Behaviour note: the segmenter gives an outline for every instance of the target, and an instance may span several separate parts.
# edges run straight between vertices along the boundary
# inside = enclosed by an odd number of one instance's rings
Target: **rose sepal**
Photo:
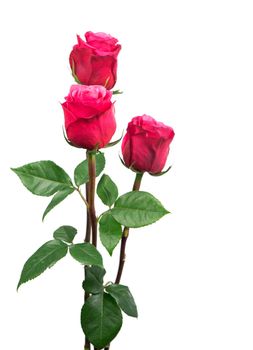
[[[115,95],[124,94],[122,93],[124,92],[119,89],[115,90],[114,91],[113,89],[112,94]]]
[[[123,130],[121,137],[115,141],[109,143],[103,148],[109,148],[114,146],[119,143],[122,139],[123,137],[124,132]]]
[[[70,141],[68,139],[66,135],[65,129],[66,128],[62,127],[63,135],[66,142],[71,146],[76,148],[80,148],[78,149],[83,148],[75,145]]]
[[[97,153],[101,153],[99,150],[99,144],[97,144],[94,149],[91,150],[87,150],[87,154],[96,155]]]
[[[172,167],[172,165],[170,166],[164,171],[157,173],[150,173],[150,172],[148,173],[152,176],[158,177],[164,175],[169,172],[169,171]]]
[[[71,70],[72,75],[76,83],[81,84],[82,84],[80,80],[78,78],[75,72],[75,66],[74,61],[72,61]]]
[[[120,160],[123,165],[128,169],[129,169],[135,173],[138,174],[143,174],[143,172],[137,171],[137,170],[133,168],[133,166],[132,164],[129,168],[125,163],[123,159],[122,159],[120,155],[119,156]]]

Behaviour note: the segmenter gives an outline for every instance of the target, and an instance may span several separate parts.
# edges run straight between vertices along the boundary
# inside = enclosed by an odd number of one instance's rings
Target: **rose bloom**
[[[66,101],[62,104],[65,120],[65,128],[68,140],[75,146],[91,150],[97,148],[103,148],[109,143],[116,129],[116,126],[114,105],[111,101],[112,93],[101,86],[72,85],[69,94],[65,99]]]
[[[147,115],[135,117],[129,122],[126,135],[124,137],[122,143],[122,152],[124,161],[127,167],[130,167],[139,172],[160,173],[165,165],[169,153],[170,145],[174,137],[174,133],[173,129]]]
[[[112,89],[116,82],[117,76],[117,57],[121,48],[116,38],[104,33],[94,33],[90,31],[85,34],[86,41],[82,40],[79,35],[77,38],[78,43],[74,46],[69,58],[69,60],[72,71],[81,84],[90,85],[103,85],[108,89]]]

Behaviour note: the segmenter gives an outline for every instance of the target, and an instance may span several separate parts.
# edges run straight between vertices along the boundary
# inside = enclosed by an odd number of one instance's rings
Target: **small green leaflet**
[[[96,348],[101,349],[108,345],[117,335],[122,325],[122,317],[121,310],[112,296],[106,293],[101,293],[99,294],[93,295],[88,298],[81,311],[81,322],[82,328],[85,334],[90,341]]]
[[[44,220],[45,216],[56,206],[59,204],[67,197],[72,193],[74,192],[74,188],[67,188],[57,192],[53,197],[49,204],[45,210],[43,214],[42,220]]]
[[[99,225],[100,239],[103,245],[107,250],[110,255],[112,255],[114,249],[117,245],[121,239],[122,235],[122,231],[121,226],[113,217],[109,210],[108,212],[107,212],[103,215],[99,221]]]
[[[77,243],[79,244],[74,244],[71,246],[69,248],[70,253],[73,258],[79,262],[84,265],[95,265],[103,267],[103,263],[101,254],[98,251],[92,244],[88,243]]]
[[[79,186],[89,181],[88,165],[88,161],[87,159],[82,162],[75,168],[74,175],[74,179],[77,186]],[[96,154],[96,176],[99,176],[100,174],[103,170],[105,166],[105,159],[104,154],[100,152]]]
[[[131,228],[135,228],[145,226],[151,224],[155,222],[165,215],[169,213],[163,206],[160,201],[148,192],[140,191],[133,191],[125,194],[119,197],[115,203],[114,208],[111,209],[111,213],[115,220],[120,223],[120,224]]]
[[[38,162],[30,163],[25,165],[18,168],[11,168],[19,177],[23,184],[28,190],[34,194],[41,196],[52,196],[55,192],[63,190],[67,188],[74,188],[70,178],[66,172],[60,167],[52,161],[40,161]]]
[[[107,174],[103,174],[97,186],[97,193],[100,198],[104,204],[110,207],[113,205],[116,200],[118,196],[118,190],[116,185]]]
[[[74,238],[77,233],[77,229],[71,226],[64,225],[64,226],[59,227],[58,229],[54,231],[53,236],[54,238],[68,243],[72,243]]]
[[[128,315],[134,317],[138,317],[138,314],[136,305],[133,297],[128,287],[123,285],[117,284],[112,284],[107,287],[106,286],[106,291],[115,299],[122,311],[123,311]]]
[[[104,287],[103,286],[103,278],[105,274],[106,270],[98,266],[92,266],[90,267],[86,267],[85,274],[85,281],[83,282],[83,286],[84,290],[88,293],[95,294],[103,292]]]
[[[21,276],[17,288],[18,289],[20,285],[30,280],[35,278],[45,271],[46,269],[51,267],[58,261],[66,255],[68,250],[68,246],[64,242],[57,240],[52,240],[47,242],[38,249],[26,262],[21,273]]]

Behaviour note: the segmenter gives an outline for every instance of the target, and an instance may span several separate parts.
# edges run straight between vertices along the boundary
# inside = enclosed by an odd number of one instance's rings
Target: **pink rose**
[[[89,85],[104,85],[108,90],[112,89],[116,82],[117,76],[117,57],[121,48],[117,40],[108,34],[88,32],[85,34],[86,42],[77,36],[78,43],[73,48],[69,60],[71,68],[75,75],[82,84]]]
[[[138,116],[134,118],[129,122],[126,134],[122,142],[122,152],[124,161],[126,165],[140,172],[144,172],[157,173],[161,172],[166,162],[168,156],[170,144],[172,141],[174,136],[174,132],[172,128],[163,124],[164,123],[158,122],[147,114],[142,116]]]
[[[111,101],[112,93],[101,86],[72,85],[69,93],[65,100],[66,100],[62,105],[65,118],[65,127],[68,140],[76,146],[79,147],[91,150],[97,148],[103,148],[109,143],[116,129],[116,123],[114,113],[114,105]]]

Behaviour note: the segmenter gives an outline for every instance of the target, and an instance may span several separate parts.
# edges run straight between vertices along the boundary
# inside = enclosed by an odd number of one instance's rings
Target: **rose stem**
[[[125,255],[126,245],[127,239],[129,235],[129,229],[128,227],[124,227],[123,233],[121,241],[120,255],[119,262],[118,270],[117,275],[115,282],[115,284],[119,284],[120,282],[124,267],[125,261]],[[143,173],[136,173],[136,175],[133,187],[133,191],[138,191],[140,188],[141,182],[143,175]]]
[[[128,227],[124,227],[121,242],[120,253],[118,270],[117,275],[115,282],[115,284],[119,284],[122,276],[123,271],[126,258],[125,252],[126,250],[126,244],[129,234],[129,229]],[[132,190],[135,191],[139,191],[141,183],[142,177],[143,177],[143,173],[136,173],[136,175]],[[110,345],[108,345],[108,346],[104,348],[104,350],[108,350],[110,349]]]
[[[92,232],[92,243],[95,247],[97,243],[97,221],[95,209],[95,196],[96,174],[96,157],[94,152],[87,151],[89,177],[89,181],[86,185],[86,198],[88,203],[87,212],[86,233],[85,242],[90,242],[91,236],[91,230]],[[90,350],[90,343],[86,336],[85,338],[85,346],[84,350]],[[90,294],[85,292],[85,297],[84,295],[85,302]],[[86,265],[85,267],[85,277],[86,275]]]
[[[86,213],[87,213],[86,216],[87,217],[86,222],[86,233],[85,240],[83,241],[87,242],[90,242],[91,232],[91,223],[90,221],[89,210],[87,206]],[[86,183],[86,199],[88,203],[89,200],[89,183]]]
[[[88,207],[86,207],[86,233],[84,242],[90,242],[91,232],[91,224],[90,220],[89,211]],[[90,342],[87,338],[86,336],[85,338],[85,345],[84,350],[89,350],[91,349]],[[89,183],[90,182],[86,183],[86,201],[89,202]],[[89,295],[90,294],[85,291],[84,296],[84,302],[88,299]],[[86,266],[84,266],[84,276],[86,279]],[[86,156],[87,158],[87,155]]]
[[[97,221],[95,209],[95,195],[96,175],[96,157],[94,152],[88,152],[88,160],[89,180],[89,192],[88,196],[89,210],[90,221],[92,230],[92,243],[96,248],[97,242]]]

